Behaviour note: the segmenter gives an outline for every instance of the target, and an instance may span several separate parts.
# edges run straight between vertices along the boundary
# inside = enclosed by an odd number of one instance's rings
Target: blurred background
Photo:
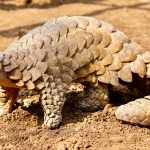
[[[91,16],[108,22],[117,28],[124,32],[131,38],[140,44],[147,49],[150,49],[150,44],[148,44],[150,32],[150,0],[0,0],[0,51],[4,50],[16,37],[21,36],[27,32],[34,27],[43,23],[49,19],[60,16],[67,15],[76,15]]]

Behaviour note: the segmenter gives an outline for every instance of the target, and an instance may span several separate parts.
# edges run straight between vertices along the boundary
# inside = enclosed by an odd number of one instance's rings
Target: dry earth
[[[81,150],[87,149],[92,150],[127,150],[150,150],[150,129],[143,127],[134,126],[117,121],[114,116],[114,111],[115,107],[107,107],[104,111],[94,112],[93,113],[85,112],[75,108],[70,104],[66,104],[63,113],[64,120],[60,128],[53,130],[49,130],[41,126],[43,119],[43,115],[42,110],[39,106],[35,106],[28,109],[24,109],[20,107],[16,107],[12,113],[6,116],[0,118],[0,149],[3,150]],[[9,0],[0,0],[0,51],[3,51],[13,40],[27,32],[27,31],[51,18],[64,15],[86,15],[95,17],[101,19],[110,23],[128,35],[132,39],[143,46],[145,49],[150,50],[150,43],[149,45],[150,37],[150,0],[78,0],[74,1],[64,0],[64,4],[54,5],[41,3],[39,4],[30,3],[29,5],[16,5],[15,0],[7,1]],[[130,95],[124,94],[125,95],[130,99]]]

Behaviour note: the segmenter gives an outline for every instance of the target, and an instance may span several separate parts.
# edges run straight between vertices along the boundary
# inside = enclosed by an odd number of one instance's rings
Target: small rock
[[[57,148],[57,150],[67,150],[67,148],[64,144],[60,144]]]

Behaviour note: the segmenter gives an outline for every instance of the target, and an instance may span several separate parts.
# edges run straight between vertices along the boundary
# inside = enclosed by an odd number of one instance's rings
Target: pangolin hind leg
[[[0,106],[6,105],[5,104],[7,100],[7,99],[6,96],[7,98],[6,91],[1,85],[0,88]]]
[[[48,127],[49,128],[54,128],[58,127],[62,120],[62,109],[66,99],[65,93],[67,88],[67,84],[61,82],[63,81],[59,78],[54,78],[56,79],[52,79],[53,81],[48,82],[44,85],[46,85],[41,92],[41,102],[44,112],[44,125]]]
[[[83,92],[84,93],[79,93],[75,98],[75,106],[78,108],[80,108],[85,111],[94,111],[102,109],[108,104],[109,100],[108,88],[107,85],[103,84],[98,84],[97,86],[90,84],[86,85],[86,86]]]
[[[0,116],[6,114],[10,113],[12,110],[12,108],[15,102],[16,102],[16,98],[18,94],[18,91],[20,91],[16,88],[8,88],[2,89],[4,88],[0,86],[0,97],[1,95],[0,100]]]

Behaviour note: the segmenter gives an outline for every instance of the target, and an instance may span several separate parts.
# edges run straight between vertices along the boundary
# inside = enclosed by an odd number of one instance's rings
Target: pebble
[[[120,143],[123,142],[123,137],[119,136],[121,137],[118,136],[116,137],[110,137],[109,140],[116,143]]]

